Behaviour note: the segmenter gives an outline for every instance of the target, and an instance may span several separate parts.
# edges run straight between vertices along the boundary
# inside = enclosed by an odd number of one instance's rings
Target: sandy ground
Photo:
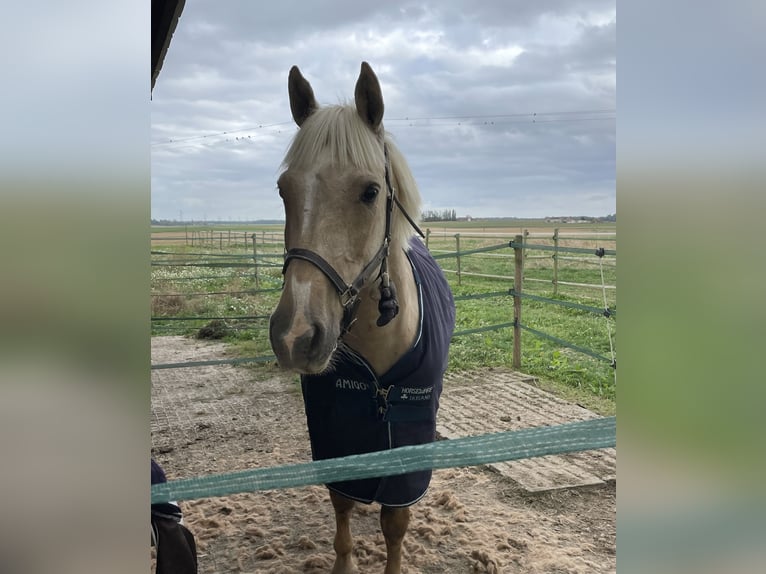
[[[404,545],[405,573],[615,573],[615,484],[531,494],[509,480],[483,467],[436,470],[427,496],[412,508],[412,520]],[[311,460],[300,392],[295,379],[285,375],[259,376],[250,368],[219,367],[153,370],[152,409],[152,455],[165,469],[170,479],[278,465]],[[327,573],[332,568],[334,519],[326,489],[322,485],[181,502],[185,522],[198,541],[199,573]],[[379,506],[357,505],[352,524],[355,557],[361,573],[382,572],[386,549],[378,524]],[[225,345],[174,337],[157,337],[152,340],[153,363],[226,357]]]

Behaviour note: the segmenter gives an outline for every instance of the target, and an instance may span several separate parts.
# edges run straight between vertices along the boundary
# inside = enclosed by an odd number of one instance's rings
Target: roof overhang
[[[151,89],[153,90],[156,80],[159,75],[166,54],[179,19],[185,5],[185,0],[152,0],[151,7]]]

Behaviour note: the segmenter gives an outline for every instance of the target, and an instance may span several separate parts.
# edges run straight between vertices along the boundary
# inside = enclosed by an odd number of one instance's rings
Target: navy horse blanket
[[[418,291],[420,326],[413,346],[390,370],[381,376],[377,375],[364,358],[348,349],[339,350],[340,359],[333,369],[319,375],[303,375],[301,382],[313,459],[320,460],[433,442],[443,376],[447,367],[449,347],[455,324],[455,307],[453,297],[443,273],[422,242],[413,237],[408,254]],[[376,502],[388,506],[409,506],[425,496],[433,472],[426,470],[395,476],[331,483],[326,486],[348,498],[366,503]]]

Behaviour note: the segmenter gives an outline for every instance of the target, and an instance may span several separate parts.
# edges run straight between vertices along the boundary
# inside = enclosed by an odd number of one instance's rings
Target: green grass
[[[447,228],[452,229],[488,229],[519,230],[520,233],[523,229],[552,228],[557,227],[563,230],[613,230],[617,227],[615,222],[582,223],[550,223],[541,219],[494,218],[492,219],[474,219],[470,221],[445,221],[423,222],[420,226],[424,229],[428,227],[435,229]]]
[[[247,291],[257,288],[252,268],[192,267],[173,267],[153,266],[152,271],[153,317],[227,317],[247,315],[268,316],[278,302],[279,292],[212,295],[217,291]],[[538,377],[542,387],[603,414],[614,414],[616,392],[614,371],[610,364],[522,331],[522,371]],[[616,320],[588,312],[524,299],[521,323],[609,358],[610,348],[607,325],[616,340]],[[456,296],[503,291],[513,288],[513,249],[506,248],[500,251],[461,257],[461,272],[506,276],[500,279],[464,275],[458,280],[455,256],[439,259]],[[513,328],[455,337],[451,348],[449,368],[453,370],[471,370],[489,367],[512,368]],[[457,301],[457,331],[513,321],[513,299],[505,294],[498,298]],[[607,285],[616,285],[615,257],[605,257],[602,266],[594,256],[584,255],[573,261],[559,261],[559,281],[601,285],[601,272]],[[219,255],[252,255],[252,247],[242,244],[228,248],[224,241],[224,250],[216,243],[207,246],[166,245],[153,247],[173,254],[153,256],[153,261],[201,262],[220,263],[227,260]],[[268,320],[242,321],[227,320],[231,330],[226,340],[232,343],[240,356],[271,355],[267,332]],[[526,260],[524,292],[552,298],[553,260],[548,252],[528,250],[527,256],[547,254],[545,258]],[[557,299],[603,308],[605,292],[609,308],[616,310],[616,290],[559,286]],[[194,335],[208,320],[153,322],[152,335],[175,334]],[[259,288],[278,288],[281,284],[280,267],[259,269]],[[461,237],[461,251],[508,241],[496,237]],[[455,252],[455,236],[440,237],[434,234],[429,239],[430,248],[436,252]],[[282,253],[281,246],[259,246],[258,252]],[[598,243],[579,240],[572,245],[594,247]],[[275,368],[270,365],[258,365],[251,368],[267,371]],[[615,243],[597,242],[610,250]],[[540,239],[529,239],[529,243],[546,242]],[[235,262],[244,262],[248,259],[230,258]]]

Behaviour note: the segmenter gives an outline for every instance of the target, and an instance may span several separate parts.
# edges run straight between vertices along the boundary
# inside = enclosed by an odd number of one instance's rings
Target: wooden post
[[[227,246],[231,247],[231,230],[228,230]]]
[[[523,242],[524,244],[528,243],[529,237],[529,231],[528,229],[524,229],[523,235],[524,233],[524,238]],[[526,261],[526,248],[525,250],[524,248],[523,253],[525,259]]]
[[[185,245],[189,246],[188,229],[188,228],[185,224]]]
[[[429,240],[431,232],[431,229],[429,228],[426,229],[425,245],[428,250],[429,248]]]
[[[222,250],[223,248],[223,233],[221,232],[219,232],[219,249]]]
[[[523,249],[518,245],[514,250],[514,323],[513,352],[512,365],[514,369],[521,369],[521,316],[522,306],[521,299],[523,275],[523,262],[524,264]],[[517,244],[523,244],[523,235],[516,235],[514,241]]]
[[[461,266],[460,243],[460,233],[455,234],[456,244],[457,271],[458,285],[461,285]]]
[[[255,232],[253,232],[252,237],[253,252],[254,266],[254,273],[256,289],[260,288],[259,287],[259,279],[257,257],[257,249],[256,244],[257,240],[257,236]]]
[[[553,256],[553,294],[556,295],[558,290],[558,251],[554,251]],[[553,238],[554,245],[554,249],[557,249],[559,246],[559,228],[555,228]]]

